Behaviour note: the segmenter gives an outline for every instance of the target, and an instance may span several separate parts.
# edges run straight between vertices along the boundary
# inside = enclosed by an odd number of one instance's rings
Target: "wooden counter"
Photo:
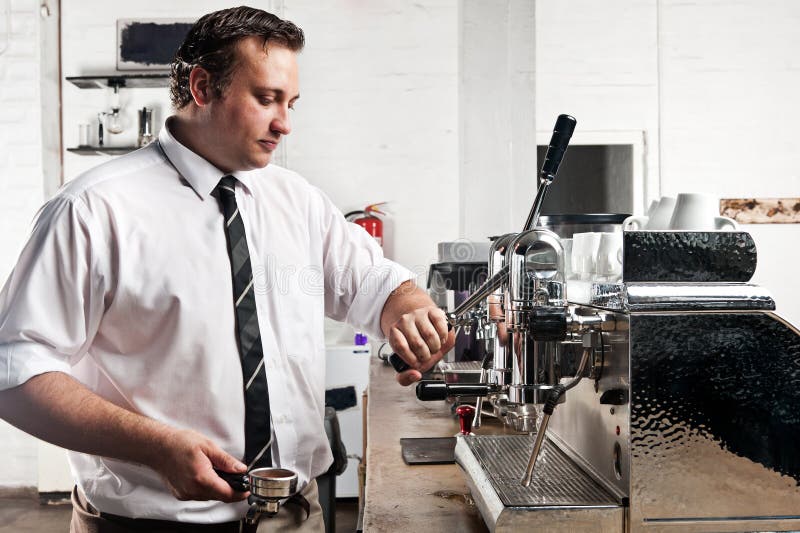
[[[450,531],[469,532],[486,532],[487,528],[469,493],[462,471],[458,465],[407,465],[402,461],[400,437],[448,437],[458,433],[458,422],[450,413],[450,406],[444,402],[421,402],[416,399],[413,386],[403,387],[396,382],[394,370],[376,357],[371,361],[367,416],[366,482],[363,527],[364,532],[402,532],[406,533]]]

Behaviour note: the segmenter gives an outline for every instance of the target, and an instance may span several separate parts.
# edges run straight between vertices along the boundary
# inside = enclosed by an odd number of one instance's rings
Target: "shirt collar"
[[[222,177],[227,175],[201,156],[179,142],[169,130],[172,117],[168,117],[158,136],[158,141],[166,157],[172,165],[194,190],[201,200],[205,200],[214,191]],[[253,191],[252,185],[255,171],[238,171],[231,173],[247,190],[251,195]]]

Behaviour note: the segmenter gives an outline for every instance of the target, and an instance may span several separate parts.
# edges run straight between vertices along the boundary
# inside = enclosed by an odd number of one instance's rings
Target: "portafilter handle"
[[[404,360],[395,352],[394,352],[388,357],[388,361],[398,374],[411,369],[411,366]],[[448,322],[448,332],[452,330],[453,326],[452,323]]]
[[[543,202],[548,188],[556,176],[561,163],[576,125],[576,118],[565,114],[558,116],[548,148],[539,175],[537,194],[525,224],[523,231],[527,231],[536,227]]]
[[[215,473],[226,482],[237,492],[246,492],[250,490],[250,482],[248,474],[244,473],[230,473],[214,468]]]
[[[450,384],[437,380],[424,380],[417,383],[416,390],[416,396],[421,401],[438,401],[445,400],[449,397],[474,396],[486,396],[490,394],[499,392],[499,386],[495,384],[484,384],[480,383],[472,384]]]
[[[451,313],[447,313],[448,327],[448,331],[458,324],[468,312],[478,306],[478,304],[493,292],[501,287],[508,280],[509,268],[506,266],[488,279]],[[398,354],[392,353],[388,358],[389,364],[399,373],[403,372],[411,368]]]

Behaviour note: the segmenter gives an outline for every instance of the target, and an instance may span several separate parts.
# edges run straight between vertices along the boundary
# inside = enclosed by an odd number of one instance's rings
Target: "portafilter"
[[[215,469],[215,472],[235,490],[241,492],[251,491],[251,495],[248,500],[251,505],[246,516],[246,523],[255,524],[263,513],[270,517],[277,515],[280,500],[291,497],[296,491],[297,485],[297,474],[289,469],[266,467],[255,469],[243,474],[228,473]]]

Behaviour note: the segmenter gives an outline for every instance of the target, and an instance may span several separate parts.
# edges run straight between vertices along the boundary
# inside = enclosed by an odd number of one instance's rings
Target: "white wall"
[[[459,224],[460,236],[476,241],[484,241],[490,236],[521,230],[529,211],[536,188],[535,78],[535,5],[528,0],[464,0],[460,3],[459,104]]]
[[[796,131],[800,120],[800,103],[797,96],[800,85],[800,2],[766,0],[741,2],[661,0],[661,132],[662,186],[664,194],[672,195],[685,191],[711,193],[724,197],[800,197],[800,137]],[[800,225],[748,225],[743,228],[754,236],[758,250],[758,266],[753,281],[768,288],[774,295],[779,313],[795,325],[800,327],[800,284],[797,280],[797,266],[800,262]]]
[[[39,4],[33,0],[16,0],[11,2],[11,33],[8,47],[0,57],[0,214],[0,283],[4,282],[14,265],[33,217],[44,198],[41,149],[40,78],[39,64],[40,60]],[[0,454],[7,459],[0,481],[0,486],[15,487],[36,485],[36,451],[35,440],[0,420]],[[6,21],[0,20],[3,27]]]
[[[536,2],[536,106],[537,130],[551,132],[557,116],[565,112],[577,118],[575,140],[587,132],[642,132],[646,143],[644,156],[646,173],[642,190],[644,197],[633,198],[637,211],[649,204],[649,200],[658,197],[658,170],[659,162],[658,141],[659,125],[658,114],[657,13],[655,0],[609,0],[602,2],[591,0],[552,1],[542,0]],[[600,134],[590,136],[593,140],[604,137]]]
[[[326,191],[342,210],[362,209],[367,204],[386,200],[392,215],[386,222],[385,249],[388,255],[423,274],[436,258],[436,242],[458,238],[458,176],[457,59],[458,41],[456,0],[429,0],[413,3],[386,0],[366,2],[320,2],[313,0],[285,1],[285,17],[299,24],[307,34],[307,47],[300,57],[301,98],[293,117],[293,133],[287,138],[286,164]]]
[[[800,195],[800,138],[797,134],[800,108],[796,95],[800,82],[800,31],[800,2],[747,0],[737,1],[615,0],[599,3],[591,0],[547,1],[537,1],[536,113],[539,130],[548,128],[558,113],[574,113],[580,130],[642,130],[646,137],[647,199],[684,192],[704,192],[726,197],[795,197]],[[800,262],[800,225],[747,225],[742,228],[754,235],[760,260],[753,281],[772,290],[780,314],[796,325],[800,325],[800,284],[795,281],[795,265]]]

